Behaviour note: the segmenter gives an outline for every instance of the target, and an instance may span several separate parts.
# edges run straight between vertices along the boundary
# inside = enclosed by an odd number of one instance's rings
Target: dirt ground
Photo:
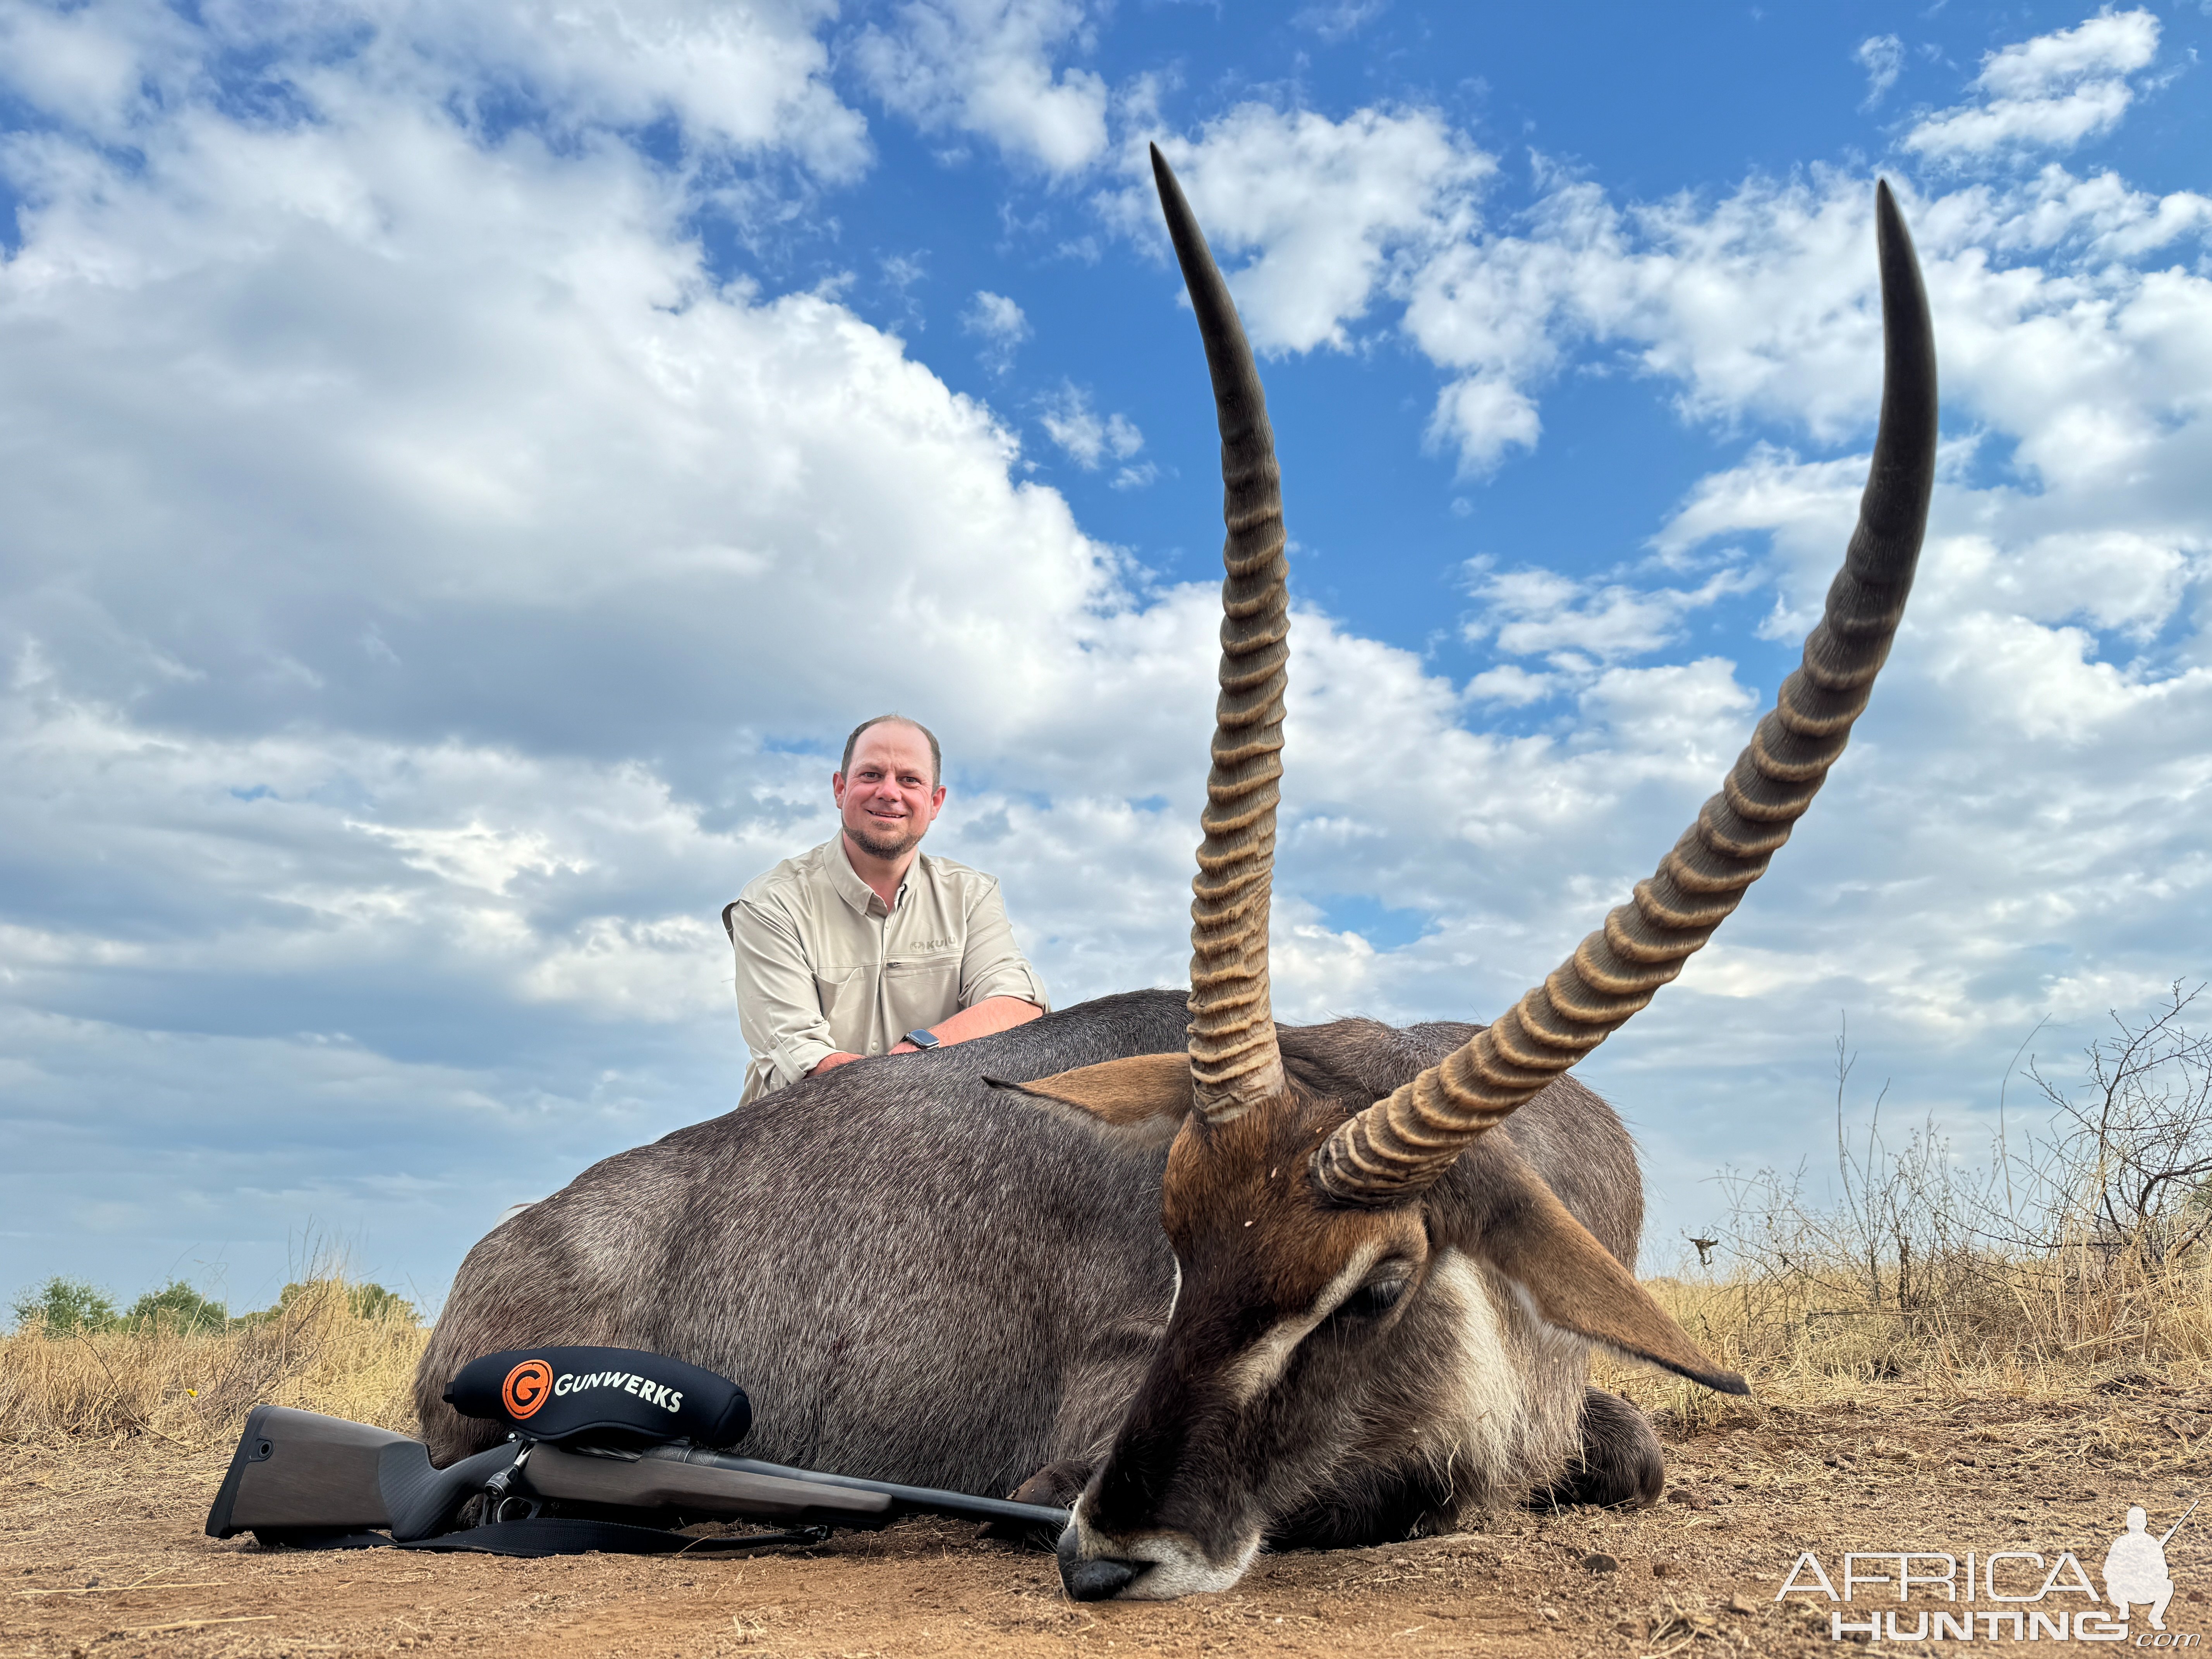
[[[2062,1400],[2029,1396],[1949,1397],[1884,1384],[1834,1406],[1742,1405],[1669,1446],[1669,1499],[1648,1511],[1500,1515],[1475,1532],[1363,1550],[1266,1556],[1234,1590],[1162,1605],[1066,1601],[1050,1556],[976,1540],[970,1527],[921,1520],[793,1555],[735,1559],[586,1557],[537,1562],[382,1551],[321,1553],[262,1551],[247,1537],[217,1543],[200,1530],[228,1451],[192,1453],[143,1436],[116,1447],[64,1442],[0,1447],[0,1652],[10,1656],[293,1655],[461,1650],[492,1654],[811,1656],[1201,1654],[1781,1655],[1834,1650],[1825,1598],[1775,1595],[1801,1550],[1813,1550],[1838,1584],[1845,1550],[2074,1551],[2094,1577],[2133,1502],[2162,1530],[2212,1479],[2212,1395],[2138,1376]],[[2166,1547],[2177,1595],[2165,1620],[2170,1632],[2212,1632],[2212,1506]],[[1936,1651],[1909,1641],[1875,1650]]]

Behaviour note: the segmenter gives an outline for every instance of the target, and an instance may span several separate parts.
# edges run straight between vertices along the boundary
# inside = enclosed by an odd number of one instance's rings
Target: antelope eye
[[[1353,1319],[1378,1317],[1390,1311],[1403,1297],[1410,1284],[1410,1274],[1395,1273],[1389,1276],[1368,1281],[1346,1299],[1338,1310],[1341,1315]]]

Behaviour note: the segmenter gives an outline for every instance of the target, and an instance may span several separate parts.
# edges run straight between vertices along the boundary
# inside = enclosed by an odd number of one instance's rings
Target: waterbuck
[[[1492,1024],[1278,1026],[1270,1015],[1267,929],[1285,685],[1287,600],[1278,471],[1258,374],[1231,299],[1170,170],[1154,151],[1158,189],[1206,352],[1222,435],[1227,537],[1220,697],[1196,883],[1190,992],[1113,996],[937,1054],[858,1062],[610,1159],[495,1230],[465,1259],[416,1377],[416,1403],[439,1462],[476,1449],[494,1431],[456,1417],[440,1395],[460,1364],[488,1351],[565,1340],[657,1349],[739,1379],[757,1402],[754,1454],[787,1463],[1073,1505],[1059,1559],[1071,1595],[1164,1598],[1234,1584],[1262,1545],[1370,1543],[1443,1528],[1497,1502],[1649,1502],[1662,1480],[1656,1437],[1632,1407],[1585,1385],[1593,1343],[1741,1393],[1633,1279],[1643,1203],[1632,1143],[1611,1109],[1565,1073],[1674,977],[1765,868],[1841,752],[1899,621],[1924,528],[1936,439],[1935,364],[1927,307],[1909,237],[1885,185],[1875,206],[1887,341],[1882,416],[1857,528],[1803,658],[1723,784],[1658,868],[1559,968]]]

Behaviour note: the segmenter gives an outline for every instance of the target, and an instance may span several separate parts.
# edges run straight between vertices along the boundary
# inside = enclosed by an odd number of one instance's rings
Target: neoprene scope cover
[[[556,1443],[586,1436],[615,1437],[652,1443],[683,1439],[706,1447],[726,1447],[742,1440],[750,1426],[750,1405],[742,1389],[727,1379],[696,1365],[644,1352],[611,1347],[570,1346],[514,1350],[483,1356],[465,1366],[445,1391],[444,1399],[463,1415],[502,1422],[533,1439]]]

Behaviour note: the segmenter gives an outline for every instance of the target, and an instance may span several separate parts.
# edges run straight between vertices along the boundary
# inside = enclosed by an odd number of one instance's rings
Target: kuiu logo
[[[2125,1531],[2112,1543],[2102,1565],[2105,1595],[2101,1597],[2073,1551],[2051,1558],[2028,1550],[1966,1553],[1963,1596],[1957,1555],[1929,1551],[1853,1551],[1842,1556],[1841,1594],[1814,1551],[1802,1552],[1785,1576],[1775,1601],[1805,1594],[1850,1605],[1866,1618],[1847,1618],[1840,1607],[1830,1612],[1831,1640],[2068,1640],[2121,1642],[2153,1649],[2196,1648],[2198,1633],[2167,1632],[2163,1618],[2176,1590],[2165,1559],[2164,1547],[2202,1501],[2202,1498],[2160,1534],[2152,1535],[2142,1506],[2128,1509]],[[1910,1627],[1901,1623],[1899,1610],[1863,1607],[1862,1601],[1890,1599],[1887,1594],[1861,1598],[1858,1591],[1888,1586],[1914,1619]],[[2046,1606],[2053,1597],[2084,1596],[2094,1607]],[[2145,1610],[2148,1631],[2132,1631],[2130,1614],[2138,1606]],[[1916,1589],[1946,1605],[1909,1607]]]
[[[565,1397],[595,1389],[617,1389],[637,1396],[672,1413],[679,1412],[684,1397],[682,1392],[633,1373],[617,1372],[602,1372],[584,1374],[563,1374],[553,1383],[552,1395]]]

